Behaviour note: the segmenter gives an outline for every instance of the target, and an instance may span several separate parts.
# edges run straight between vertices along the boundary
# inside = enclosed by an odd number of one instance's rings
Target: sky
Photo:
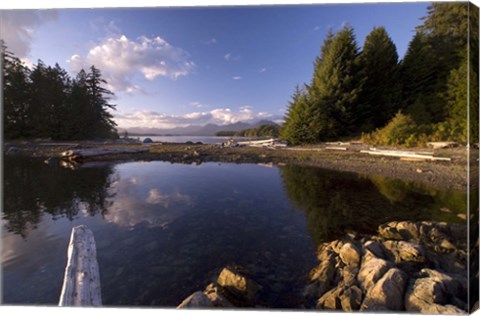
[[[400,58],[404,56],[417,25],[421,24],[420,18],[426,15],[429,2],[334,4],[228,7],[64,9],[44,10],[2,10],[0,18],[0,37],[5,40],[8,48],[28,65],[35,65],[40,58],[48,65],[58,64],[74,76],[81,69],[94,65],[101,70],[115,96],[111,101],[118,109],[112,114],[120,129],[138,127],[165,128],[212,123],[221,125],[239,122],[252,122],[263,119],[281,122],[295,86],[310,82],[313,72],[313,62],[329,29],[337,31],[347,24],[353,26],[359,48],[363,46],[364,39],[374,27],[384,26],[395,44]]]

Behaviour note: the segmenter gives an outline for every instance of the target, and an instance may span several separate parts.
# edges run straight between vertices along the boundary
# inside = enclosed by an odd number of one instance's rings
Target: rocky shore
[[[317,253],[319,264],[313,268],[309,276],[309,282],[304,291],[305,303],[298,308],[328,310],[357,311],[405,311],[415,313],[440,314],[465,314],[469,309],[467,303],[468,284],[467,273],[467,234],[466,225],[429,222],[416,222],[404,221],[387,223],[379,226],[377,235],[360,236],[349,234],[343,238],[319,245]],[[195,292],[181,303],[177,308],[201,308],[270,307],[261,305],[257,300],[261,287],[238,268],[227,267],[222,270],[215,282],[209,285],[202,291]]]
[[[62,152],[74,149],[101,150],[124,148],[133,149],[149,149],[145,152],[131,154],[127,153],[111,155],[99,156],[90,159],[105,161],[159,160],[177,163],[194,163],[199,164],[205,162],[248,163],[267,164],[271,165],[292,164],[317,167],[340,171],[353,172],[363,175],[372,176],[382,176],[416,182],[431,185],[438,188],[464,190],[467,186],[468,181],[467,171],[470,166],[470,183],[478,183],[478,163],[475,163],[479,154],[478,149],[470,149],[472,163],[468,167],[467,151],[465,147],[441,149],[435,150],[435,155],[449,157],[453,160],[447,162],[439,161],[404,161],[394,157],[376,157],[349,151],[316,150],[310,147],[296,147],[296,150],[264,148],[258,147],[224,147],[217,145],[201,144],[195,143],[183,144],[165,143],[137,144],[81,142],[75,143],[63,143],[11,142],[4,144],[4,154],[9,155],[22,154],[46,159],[51,162],[57,162]]]
[[[456,314],[467,313],[468,308],[467,303],[468,281],[467,276],[467,236],[466,225],[426,222],[392,222],[379,226],[377,235],[358,238],[351,236],[321,245],[318,250],[319,265],[311,271],[309,284],[306,289],[307,305],[313,308],[350,311],[402,311],[433,314],[440,313]]]

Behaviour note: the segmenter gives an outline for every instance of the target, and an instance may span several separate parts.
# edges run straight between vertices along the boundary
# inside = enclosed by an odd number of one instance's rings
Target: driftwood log
[[[128,154],[148,152],[150,150],[147,148],[100,148],[98,149],[78,149],[65,151],[61,155],[63,159],[72,160],[80,160],[85,158],[89,158],[101,156],[120,154]]]
[[[359,152],[372,155],[387,156],[403,158],[412,158],[428,160],[437,161],[451,161],[451,158],[445,157],[435,157],[434,158],[433,153],[428,153],[424,152],[420,153],[404,151],[384,150],[372,148],[369,150],[362,150]]]
[[[72,229],[68,251],[68,258],[59,302],[59,306],[102,306],[99,269],[96,257],[96,245],[92,231],[82,224]]]

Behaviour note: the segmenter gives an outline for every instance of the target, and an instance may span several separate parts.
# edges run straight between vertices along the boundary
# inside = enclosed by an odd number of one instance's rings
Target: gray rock
[[[339,252],[339,255],[342,261],[348,266],[354,268],[358,267],[361,259],[360,252],[356,246],[351,243],[345,243],[341,248]]]
[[[311,274],[310,279],[312,283],[308,285],[305,291],[305,296],[309,299],[313,298],[317,298],[321,296],[327,291],[333,287],[333,281],[335,274],[336,269],[335,268],[336,254],[332,251],[326,247],[318,256],[320,264],[313,270]]]
[[[234,307],[234,305],[229,301],[225,297],[222,293],[222,291],[219,287],[212,283],[206,287],[206,288],[203,293],[206,295],[215,307]]]
[[[363,295],[362,290],[358,287],[354,285],[352,286],[347,288],[340,296],[340,300],[343,312],[344,311],[348,311],[348,312],[352,311],[359,310],[362,302]]]
[[[358,274],[359,270],[359,268],[354,268],[346,267],[340,271],[340,274],[341,280],[339,281],[342,285],[349,286],[356,284],[356,278]]]
[[[361,287],[363,290],[368,291],[393,265],[392,263],[382,259],[376,257],[367,250],[364,256],[363,255],[361,267],[357,277]]]
[[[384,248],[382,244],[378,242],[370,240],[364,243],[364,247],[367,251],[368,250],[378,258],[383,259],[387,259],[385,255]]]
[[[254,281],[249,279],[243,275],[238,271],[236,269],[227,267],[222,270],[217,280],[218,285],[220,285],[224,290],[237,297],[241,299],[252,300],[260,289],[261,287]]]
[[[465,311],[457,307],[450,304],[450,297],[455,296],[462,295],[462,285],[458,281],[447,275],[430,269],[422,269],[417,279],[411,281],[407,290],[405,297],[405,307],[407,311],[425,313],[447,313],[452,314],[465,313]]]
[[[409,277],[402,271],[396,268],[393,268],[386,272],[383,276],[367,293],[362,305],[361,310],[387,310],[396,311],[403,310],[404,306],[403,298],[406,286]]]
[[[342,287],[336,287],[330,290],[323,294],[320,298],[317,303],[317,309],[323,309],[336,310],[341,308],[342,306],[341,305],[340,296],[343,292],[344,291],[344,287],[340,286]]]
[[[394,221],[379,226],[378,231],[380,236],[386,239],[405,240],[418,239],[420,235],[420,231],[417,224],[409,221],[404,221],[398,222]]]
[[[199,291],[198,291],[196,292],[195,292],[184,300],[177,308],[179,309],[186,308],[210,308],[214,306],[210,300],[203,292]]]
[[[389,250],[393,254],[395,262],[398,263],[405,261],[419,263],[425,263],[426,261],[424,248],[417,244],[405,241],[394,241],[388,240],[382,243],[388,251]]]

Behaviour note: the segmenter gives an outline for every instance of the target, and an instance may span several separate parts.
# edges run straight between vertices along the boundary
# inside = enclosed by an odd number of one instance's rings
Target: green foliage
[[[297,145],[315,142],[316,138],[315,135],[316,131],[313,125],[316,123],[310,114],[312,105],[308,95],[305,89],[301,90],[297,86],[291,101],[285,117],[285,121],[280,131],[280,138],[285,140],[292,145]]]
[[[364,141],[376,144],[403,146],[423,146],[428,141],[478,142],[479,75],[477,70],[479,57],[478,36],[478,8],[466,2],[434,3],[429,7],[423,24],[418,26],[404,58],[399,64],[395,46],[383,27],[374,28],[365,40],[362,52],[358,53],[352,27],[346,27],[337,33],[329,32],[321,48],[321,54],[315,59],[313,78],[305,91],[296,90],[289,107],[281,133],[282,138],[295,145],[356,136],[362,133]]]
[[[313,82],[308,88],[311,101],[310,111],[309,115],[312,121],[310,124],[314,130],[314,141],[320,141],[330,139],[335,139],[350,134],[355,131],[355,121],[356,107],[359,93],[362,87],[358,61],[358,50],[353,30],[350,26],[346,26],[332,37],[328,37],[322,49],[322,56],[315,65]]]
[[[108,103],[112,93],[103,87],[106,83],[98,69],[92,66],[87,73],[82,69],[74,80],[57,63],[54,67],[46,66],[40,59],[33,70],[24,66],[20,60],[7,51],[6,46],[2,43],[3,74],[5,79],[4,92],[4,133],[6,139],[27,138],[78,139],[111,138],[118,138],[115,128],[115,123],[109,110],[114,110],[115,106]]]
[[[344,136],[355,130],[355,109],[359,93],[361,89],[361,79],[359,75],[358,50],[352,28],[347,25],[335,35],[330,31],[321,49],[321,55],[315,61],[314,75],[310,85],[303,89],[296,88],[288,109],[280,136],[293,145],[317,142]]]
[[[280,132],[280,127],[276,124],[264,124],[257,127],[240,131],[220,131],[214,134],[217,136],[231,136],[252,137],[278,137]]]
[[[216,136],[228,137],[235,136],[235,134],[238,132],[234,131],[218,131],[220,132],[216,132],[215,135]]]
[[[400,91],[398,83],[399,78],[398,63],[398,55],[394,44],[383,27],[373,29],[371,33],[366,37],[362,52],[360,56],[360,62],[363,79],[363,88],[360,94],[358,108],[356,112],[357,126],[361,131],[371,130],[385,125],[394,115],[399,103]]]
[[[413,120],[411,116],[398,112],[386,126],[373,132],[365,134],[362,134],[362,140],[366,143],[374,145],[381,145],[398,146],[403,145],[409,147],[425,147],[427,142],[432,140],[430,136],[434,130],[434,126],[430,125],[419,125]]]
[[[280,128],[277,124],[264,124],[254,128],[248,129],[237,132],[236,132],[234,136],[253,137],[277,137],[279,136]]]

